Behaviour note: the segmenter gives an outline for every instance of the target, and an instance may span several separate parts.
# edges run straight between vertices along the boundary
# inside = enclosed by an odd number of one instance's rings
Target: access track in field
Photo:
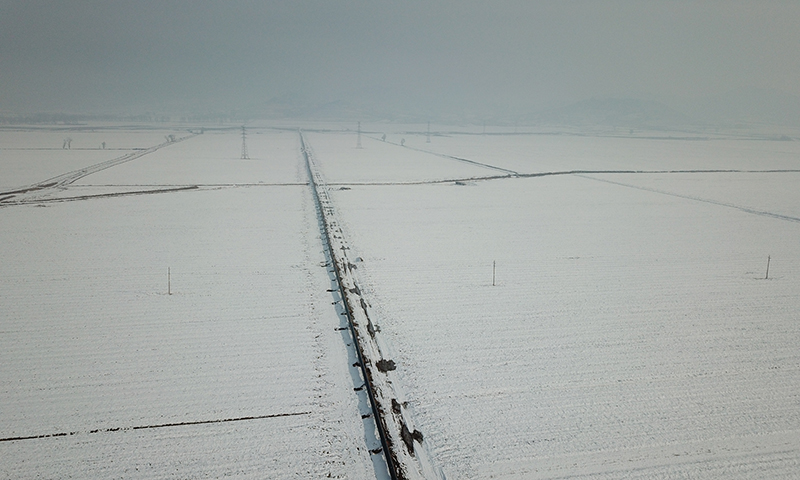
[[[316,164],[310,147],[299,131],[301,149],[307,169],[319,220],[322,239],[335,275],[351,334],[354,340],[358,360],[381,445],[390,478],[400,480],[443,478],[441,472],[432,465],[422,444],[423,433],[415,429],[394,372],[398,367],[392,359],[384,357],[381,346],[380,329],[371,319],[369,302],[364,298],[353,274],[357,266],[347,255],[348,248],[328,192],[328,188]]]
[[[183,137],[174,138],[148,148],[139,150],[102,162],[56,176],[34,184],[6,191],[0,191],[0,207],[4,204],[24,203],[32,196],[40,196],[54,190],[64,189],[78,180],[90,175],[109,168],[135,160],[163,148],[195,136],[197,134],[191,134]]]

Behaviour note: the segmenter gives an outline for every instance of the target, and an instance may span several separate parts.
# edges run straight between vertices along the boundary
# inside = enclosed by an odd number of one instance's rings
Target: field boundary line
[[[508,169],[481,162],[447,154],[435,152],[416,147],[408,146],[394,142],[384,140],[370,136],[366,136],[366,137],[382,143],[386,143],[400,147],[432,155],[450,159],[470,164],[481,167],[499,171],[506,173],[505,177],[510,177],[517,176],[518,172]]]
[[[0,442],[6,442],[49,438],[64,437],[85,434],[109,433],[114,432],[164,428],[186,426],[201,425],[247,421],[284,417],[308,415],[312,412],[295,412],[291,413],[286,413],[254,416],[250,416],[230,418],[169,423],[160,424],[144,425],[129,427],[115,427],[95,429],[87,431],[79,431],[63,432],[48,434],[0,438]]]
[[[10,200],[21,194],[40,194],[48,190],[59,188],[63,188],[87,176],[115,166],[123,164],[142,157],[163,148],[196,136],[198,134],[191,134],[186,136],[168,140],[160,144],[144,149],[135,151],[131,153],[102,162],[69,172],[55,176],[37,183],[7,191],[0,192],[0,203]]]
[[[579,174],[575,176],[587,179],[636,189],[686,199],[739,210],[746,213],[773,218],[781,220],[800,223],[800,218],[775,213],[767,211],[759,210],[730,203],[724,202],[688,195],[681,194],[653,188],[649,187],[640,186],[604,179],[596,178],[586,175]]]

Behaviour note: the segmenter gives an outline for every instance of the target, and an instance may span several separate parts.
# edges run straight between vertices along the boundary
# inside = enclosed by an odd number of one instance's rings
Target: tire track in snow
[[[89,195],[83,195],[68,197],[23,199],[13,203],[17,205],[51,203],[55,203],[86,200],[116,197],[139,195],[158,194],[200,189],[195,185],[190,186],[169,188],[164,188],[149,190],[141,190]],[[0,203],[4,199],[0,199]]]
[[[477,166],[499,171],[506,173],[503,177],[510,177],[517,176],[518,172],[500,167],[464,158],[446,154],[431,151],[419,148],[404,145],[389,141],[385,141],[375,137],[367,136],[367,138],[405,148],[440,157],[459,161]]]
[[[800,222],[800,218],[775,213],[767,211],[759,210],[726,202],[723,202],[695,196],[680,194],[663,190],[647,187],[634,185],[606,179],[597,178],[581,174],[574,175],[586,179],[622,186],[671,196],[725,207],[736,209],[746,213],[793,222]]]
[[[515,178],[530,178],[550,176],[591,174],[654,174],[709,173],[800,173],[800,169],[745,170],[737,169],[687,169],[671,170],[667,169],[657,170],[571,170],[522,173],[494,165],[465,158],[404,145],[395,142],[387,141],[367,135],[366,138],[408,149],[440,157],[447,158],[494,170],[504,172],[504,175],[425,181],[409,182],[374,182],[332,183],[328,185],[416,185],[449,183],[461,181],[470,181],[493,180]]]
[[[507,175],[503,175],[501,176],[465,177],[434,180],[406,181],[393,182],[389,181],[369,182],[337,182],[325,183],[329,186],[407,186],[422,185],[445,184],[461,182],[466,182],[514,178]]]
[[[7,207],[13,205],[23,205],[53,203],[60,203],[64,202],[99,199],[117,197],[143,195],[170,193],[194,190],[215,190],[227,188],[254,187],[297,186],[307,186],[307,183],[286,183],[284,184],[205,184],[178,186],[167,186],[145,190],[137,190],[116,192],[97,194],[92,194],[47,198],[34,197],[32,198],[25,198],[4,204],[2,202],[8,197],[0,198],[0,208]],[[157,187],[157,185],[148,185],[151,187]],[[125,185],[120,187],[129,187],[129,185]]]
[[[45,193],[50,190],[64,188],[82,178],[109,168],[129,162],[147,155],[167,146],[173,145],[192,137],[196,136],[196,133],[186,136],[167,141],[145,149],[132,152],[125,155],[56,176],[28,186],[22,187],[12,190],[0,192],[0,204],[5,203],[14,203],[16,202],[8,202],[19,195],[40,194]]]
[[[717,169],[685,169],[683,170],[578,170],[556,171],[519,174],[518,177],[523,178],[564,175],[599,174],[683,174],[690,173],[694,174],[715,173],[800,173],[800,170],[794,169],[758,170]]]
[[[463,182],[498,180],[521,178],[533,178],[553,176],[605,174],[677,174],[742,173],[800,173],[800,170],[717,170],[710,170],[572,170],[524,173],[513,175],[501,175],[474,177],[463,177],[446,179],[392,182],[388,181],[376,182],[335,182],[327,183],[328,186],[405,186],[422,185],[445,184]]]
[[[258,420],[283,417],[308,415],[312,412],[295,412],[293,413],[287,413],[231,418],[193,421],[158,424],[145,425],[129,427],[114,427],[97,429],[81,432],[82,431],[63,432],[37,435],[0,438],[0,442],[7,442],[38,439],[73,436],[83,434],[111,433],[111,432],[140,430],[199,425],[236,422],[254,420]]]

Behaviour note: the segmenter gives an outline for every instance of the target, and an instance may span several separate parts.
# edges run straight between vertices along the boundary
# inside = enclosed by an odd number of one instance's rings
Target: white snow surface
[[[357,148],[357,136],[354,132],[344,133],[312,133],[305,134],[318,164],[324,169],[327,184],[346,183],[409,183],[480,177],[498,175],[497,171],[447,158],[440,157],[362,135],[362,149]]]
[[[248,159],[241,159],[242,142],[240,129],[218,132],[208,132],[163,148],[138,160],[99,172],[83,179],[78,184],[150,185],[257,184],[294,183],[307,181],[303,164],[299,161],[299,143],[296,133],[254,129],[248,130],[246,139]]]
[[[388,376],[413,423],[422,433],[425,456],[446,478],[795,478],[800,465],[800,295],[800,192],[797,172],[746,172],[799,169],[799,143],[724,137],[692,140],[576,135],[433,135],[431,143],[417,133],[392,132],[386,143],[366,133],[358,150],[355,131],[305,134],[329,191],[361,294],[368,304],[383,357],[398,365]],[[348,358],[332,296],[314,207],[295,132],[248,127],[248,159],[241,159],[241,130],[208,131],[80,179],[64,189],[36,192],[27,203],[0,207],[0,478],[375,478]],[[166,134],[189,135],[179,129],[103,128],[92,131],[0,131],[0,189],[18,188],[162,143]],[[522,178],[509,176],[509,170],[525,174],[572,171],[742,170],[728,173],[589,173]],[[196,186],[200,188],[148,194],[143,191]],[[65,137],[73,138],[72,151],[60,148]],[[103,140],[118,151],[96,149]]]
[[[391,345],[403,387],[428,451],[449,478],[795,478],[800,458],[800,354],[800,296],[800,220],[770,215],[797,215],[797,173],[765,174],[561,175],[557,176],[501,179],[465,185],[351,186],[351,190],[333,190],[333,198],[352,257],[361,257],[357,272],[384,342]],[[618,146],[614,169],[641,169],[640,154],[649,146],[647,165],[661,170],[688,165],[662,146],[680,144],[636,139],[634,152]],[[765,142],[753,151],[722,144],[738,155],[737,169],[764,168],[764,148],[785,168],[799,159],[787,153],[785,142]],[[482,162],[509,158],[501,167],[523,169],[519,137],[493,138],[492,148],[471,158]],[[540,164],[561,170],[610,168],[608,151],[593,157],[590,139],[580,139],[586,148],[578,163],[535,155]],[[703,166],[720,165],[707,143],[684,141],[679,147]],[[525,147],[544,152],[563,140],[536,136],[524,138]],[[453,155],[469,158],[475,136],[468,136]],[[460,138],[451,138],[448,144],[431,148],[447,154]],[[343,183],[349,174],[340,163],[335,174]],[[764,280],[768,254],[771,258],[770,279]],[[492,285],[492,262],[497,264],[496,285]]]
[[[220,478],[375,478],[347,362],[348,356],[338,328],[342,322],[331,306],[330,284],[310,190],[304,185],[254,186],[108,198],[0,208],[0,256],[3,265],[0,286],[0,443],[0,478]],[[111,172],[122,167],[136,181],[163,178],[170,182],[184,180],[158,167],[194,158],[195,178],[211,180],[215,166],[194,155],[193,141],[199,136],[157,151],[163,163],[135,161],[101,172],[113,181]],[[254,175],[251,180],[278,183],[297,179],[299,155],[276,148],[271,157],[277,176]],[[168,295],[168,268],[172,294]]]
[[[146,148],[164,142],[166,135],[184,136],[188,133],[172,129],[164,130],[97,127],[97,129],[83,129],[75,130],[66,128],[57,130],[36,129],[22,130],[13,129],[0,131],[0,191],[30,185],[61,174],[118,157],[132,152],[139,148]],[[63,148],[66,138],[72,139],[70,149]],[[107,149],[101,148],[104,141]]]
[[[546,134],[526,135],[449,135],[432,138],[431,143],[425,143],[425,137],[409,136],[406,146],[470,159],[523,173],[581,170],[693,170],[702,169],[737,170],[800,169],[800,142],[780,141],[733,137],[710,137],[698,135],[670,138],[667,134],[657,133],[651,138],[643,137],[599,136],[579,134],[550,135]]]

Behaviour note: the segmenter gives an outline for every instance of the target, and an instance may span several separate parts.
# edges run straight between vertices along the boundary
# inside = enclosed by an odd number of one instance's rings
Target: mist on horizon
[[[329,117],[355,115],[377,118],[482,118],[535,120],[581,108],[633,108],[666,118],[714,119],[720,116],[766,118],[800,124],[800,59],[795,52],[800,40],[800,3],[784,1],[593,2],[461,1],[352,1],[234,2],[190,1],[57,2],[37,1],[0,3],[0,114],[48,112],[136,114],[148,111],[201,115],[216,112],[238,112],[244,116]]]

